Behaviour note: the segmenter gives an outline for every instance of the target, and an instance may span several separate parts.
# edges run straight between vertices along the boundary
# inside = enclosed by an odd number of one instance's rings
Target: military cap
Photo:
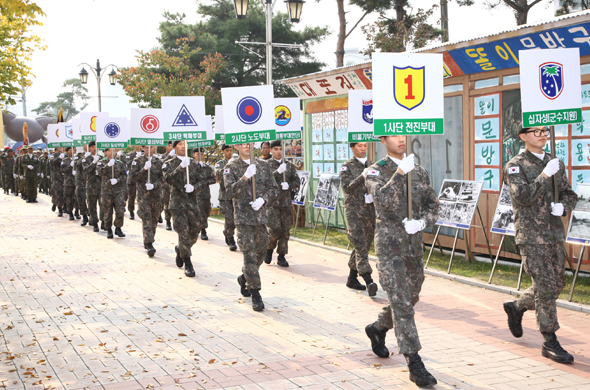
[[[181,140],[177,140],[173,142],[173,147],[175,147],[181,142],[182,142]]]
[[[232,147],[229,145],[223,144],[221,148],[222,151],[226,149],[230,149]]]
[[[192,154],[193,154],[205,151],[202,149],[204,148],[195,148],[192,150]]]
[[[270,148],[272,148],[282,146],[280,140],[275,140],[270,143]]]
[[[35,148],[31,145],[28,145],[27,149],[33,149]]]

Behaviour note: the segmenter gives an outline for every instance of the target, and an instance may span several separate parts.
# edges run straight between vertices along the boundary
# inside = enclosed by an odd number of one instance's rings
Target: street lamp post
[[[87,65],[95,76],[97,81],[98,89],[98,100],[99,112],[102,112],[101,107],[101,79],[103,74],[102,71],[106,70],[106,68],[101,68],[99,59],[97,59],[96,66],[94,69],[89,63],[82,63],[77,66],[83,65],[83,67],[79,74],[80,80],[82,84],[87,84],[88,78],[88,71],[84,67],[84,65]],[[107,67],[111,66],[112,70],[108,75],[110,84],[115,86],[116,82],[116,78],[117,74],[115,70],[116,66],[117,65],[109,64]]]

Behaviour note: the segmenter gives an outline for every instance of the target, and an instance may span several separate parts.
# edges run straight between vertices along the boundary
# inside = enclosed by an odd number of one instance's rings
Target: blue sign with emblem
[[[363,98],[362,103],[362,118],[365,122],[369,124],[373,124],[373,104],[372,99],[370,100],[364,100]]]
[[[110,138],[115,138],[119,136],[120,132],[120,127],[118,124],[114,122],[109,122],[105,127],[105,134]]]
[[[172,125],[172,127],[198,126],[197,125],[197,124],[193,117],[185,105],[183,104]]]

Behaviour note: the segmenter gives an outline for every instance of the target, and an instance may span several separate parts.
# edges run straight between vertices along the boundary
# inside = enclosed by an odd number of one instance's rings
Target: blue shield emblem
[[[363,98],[362,103],[362,117],[365,122],[369,124],[373,124],[373,104],[372,99],[370,100],[364,100]]]
[[[73,126],[71,125],[66,125],[65,128],[65,134],[68,139],[73,139]]]
[[[564,88],[563,71],[563,65],[555,62],[546,62],[539,66],[540,89],[544,96],[551,100],[556,99],[560,95]]]

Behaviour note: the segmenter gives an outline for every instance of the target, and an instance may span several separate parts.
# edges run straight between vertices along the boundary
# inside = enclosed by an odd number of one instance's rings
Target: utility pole
[[[22,102],[23,116],[25,117],[27,116],[26,101],[26,89],[24,85],[21,86],[22,90]]]
[[[442,38],[442,42],[448,42],[449,38],[448,16],[448,0],[440,0],[441,16],[441,25],[443,32]]]

